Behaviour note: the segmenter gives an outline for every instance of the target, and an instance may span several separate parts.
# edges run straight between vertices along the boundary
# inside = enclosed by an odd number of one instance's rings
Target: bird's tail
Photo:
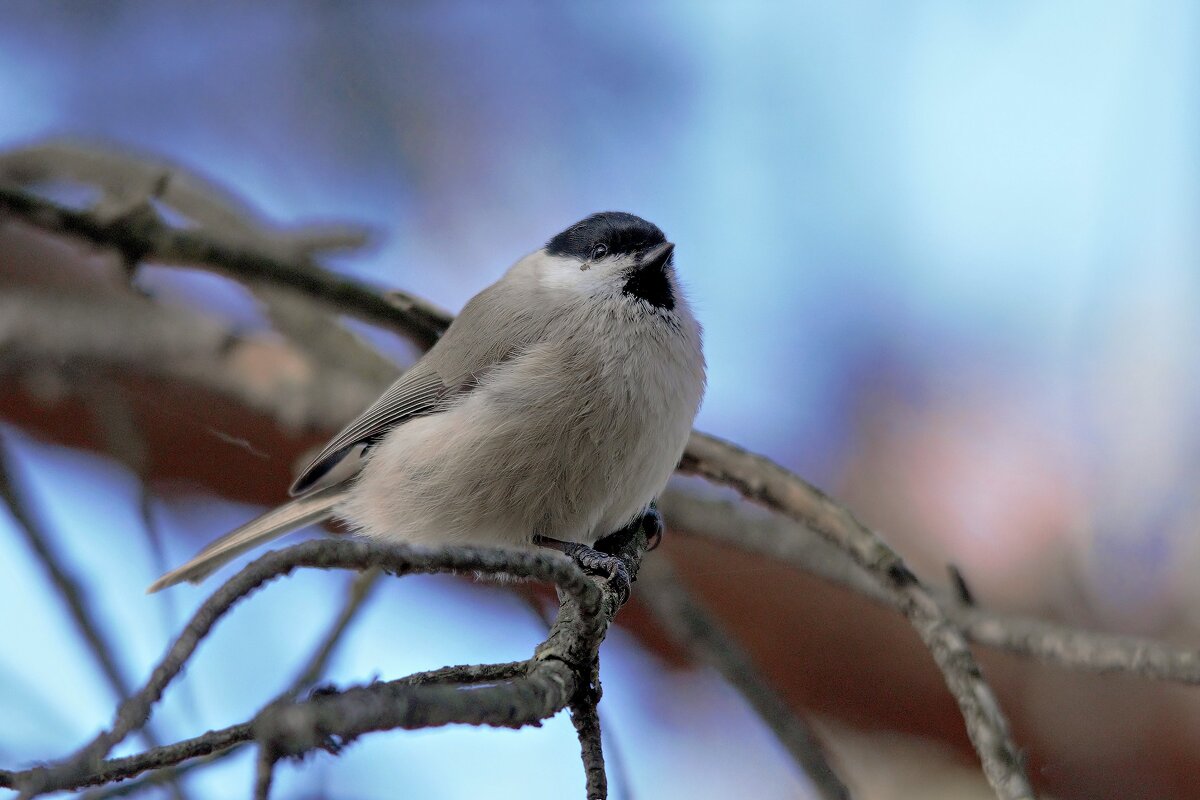
[[[148,594],[185,581],[197,584],[226,562],[251,549],[301,527],[330,519],[335,507],[345,496],[348,488],[343,485],[335,485],[294,499],[266,513],[211,543],[185,564],[165,574],[147,588]]]

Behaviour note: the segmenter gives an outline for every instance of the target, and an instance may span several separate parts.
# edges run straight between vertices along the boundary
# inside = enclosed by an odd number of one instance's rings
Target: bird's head
[[[674,246],[657,226],[635,215],[622,212],[601,212],[583,219],[551,238],[545,247],[532,255],[539,280],[545,288],[591,297],[612,296],[634,304],[644,304],[668,312],[674,309],[679,298],[673,263]]]

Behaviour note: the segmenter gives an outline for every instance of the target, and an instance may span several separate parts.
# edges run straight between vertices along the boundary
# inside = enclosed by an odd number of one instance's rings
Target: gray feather
[[[185,564],[165,574],[148,587],[147,593],[152,593],[184,581],[198,583],[218,568],[239,555],[259,545],[302,527],[326,520],[332,516],[334,507],[345,497],[346,487],[339,485],[317,491],[288,502],[266,513],[211,543]]]
[[[372,440],[406,419],[433,411],[448,391],[438,376],[426,370],[414,369],[405,374],[374,403],[330,441],[326,446],[301,473],[290,489],[291,495],[301,495],[322,478],[358,444]]]
[[[404,421],[444,410],[452,400],[472,390],[488,371],[539,340],[546,330],[549,315],[545,308],[524,300],[510,282],[502,279],[471,300],[433,348],[374,403],[336,435],[301,473],[290,489],[292,496],[301,495],[313,487],[357,445],[374,441]]]

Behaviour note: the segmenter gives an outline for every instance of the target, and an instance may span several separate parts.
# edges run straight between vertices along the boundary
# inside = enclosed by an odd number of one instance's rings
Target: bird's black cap
[[[601,212],[590,216],[571,226],[554,237],[545,245],[549,254],[557,256],[570,256],[584,260],[588,259],[595,245],[604,244],[609,255],[618,255],[641,251],[666,241],[664,234],[657,226],[635,215],[623,212]]]

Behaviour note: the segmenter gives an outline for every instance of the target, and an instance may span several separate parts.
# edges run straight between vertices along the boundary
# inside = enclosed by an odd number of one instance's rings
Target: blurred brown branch
[[[1200,684],[1200,650],[1182,647],[1149,638],[1088,631],[1049,622],[964,605],[948,595],[938,598],[948,617],[974,643],[1033,658],[1068,669],[1100,673],[1122,673],[1185,684]],[[732,502],[703,496],[699,493],[670,487],[659,501],[660,509],[675,527],[694,535],[790,564],[857,593],[883,605],[899,610],[901,598],[859,565],[843,557],[842,552],[804,526],[789,519],[747,513],[747,509]]]
[[[443,329],[435,324],[436,312],[427,312],[423,306],[406,308],[363,283],[335,275],[318,267],[308,257],[286,262],[254,246],[224,242],[202,233],[170,227],[159,219],[151,208],[141,208],[135,213],[109,220],[43,200],[30,193],[0,185],[0,213],[19,218],[45,230],[79,238],[101,247],[116,249],[131,265],[146,261],[206,268],[240,279],[299,290],[367,321],[396,328],[424,346],[431,346]]]
[[[152,201],[168,208],[202,229],[208,237],[252,246],[283,261],[306,259],[315,253],[360,248],[370,239],[368,229],[345,223],[285,229],[270,223],[251,206],[218,184],[177,164],[143,154],[136,154],[90,142],[56,138],[0,153],[0,181],[24,185],[69,181],[99,190],[101,196],[90,211],[99,220],[114,220],[146,207]]]

